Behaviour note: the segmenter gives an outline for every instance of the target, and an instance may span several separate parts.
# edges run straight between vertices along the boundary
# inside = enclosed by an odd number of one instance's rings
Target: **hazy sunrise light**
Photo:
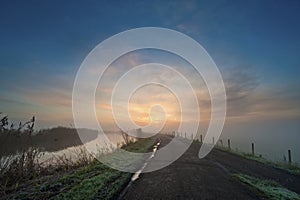
[[[140,1],[134,0],[112,1],[103,0],[73,1],[37,0],[17,1],[0,0],[0,199],[195,199],[300,199],[300,0],[233,1],[225,0],[166,0]]]

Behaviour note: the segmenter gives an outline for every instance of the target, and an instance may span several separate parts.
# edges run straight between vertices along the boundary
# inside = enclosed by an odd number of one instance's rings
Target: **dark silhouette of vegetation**
[[[16,129],[13,123],[9,124],[8,116],[3,116],[0,121],[0,136],[1,146],[0,169],[0,174],[1,186],[0,190],[3,193],[13,186],[17,187],[19,184],[38,177],[56,172],[72,169],[86,165],[94,161],[93,156],[88,153],[84,148],[79,148],[75,150],[74,154],[77,158],[71,158],[65,155],[54,157],[46,162],[40,162],[40,158],[43,154],[42,150],[53,150],[53,151],[71,146],[82,144],[79,139],[75,129],[61,127],[34,132],[35,117],[23,124],[20,122],[18,127]],[[96,137],[95,131],[90,138],[91,139]]]
[[[51,152],[61,150],[70,147],[75,146],[82,145],[82,142],[77,134],[77,130],[73,128],[61,127],[57,127],[49,129],[45,129],[37,131],[34,131],[35,117],[23,124],[20,122],[17,128],[13,123],[10,124],[7,116],[3,116],[0,121],[0,139],[1,143],[0,150],[0,156],[7,156],[16,154],[27,150],[30,148],[34,147],[42,151],[46,151]],[[91,141],[97,137],[97,132],[93,130],[83,129],[80,131],[86,134],[86,141]]]

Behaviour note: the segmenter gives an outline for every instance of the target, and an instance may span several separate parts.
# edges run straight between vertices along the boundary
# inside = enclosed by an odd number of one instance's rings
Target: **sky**
[[[264,128],[262,121],[268,121],[268,132],[274,124],[289,128],[292,122],[294,128],[290,130],[296,132],[299,127],[298,122],[300,118],[300,55],[300,2],[296,0],[286,1],[152,1],[58,1],[0,1],[0,111],[14,121],[25,121],[35,115],[37,119],[37,128],[44,128],[58,126],[72,126],[72,90],[77,71],[88,53],[102,41],[120,32],[134,28],[145,27],[162,27],[179,31],[191,37],[203,46],[218,66],[225,83],[228,103],[226,122],[232,130],[241,123],[246,123]],[[210,113],[209,95],[202,79],[193,73],[191,66],[174,55],[156,50],[143,50],[125,55],[116,61],[107,72],[106,83],[97,89],[97,116],[105,128],[109,129],[113,124],[108,94],[120,74],[124,73],[136,65],[154,61],[171,65],[186,75],[196,88],[204,121],[209,119]],[[141,125],[149,124],[151,116],[148,112],[150,107],[158,103],[164,104],[167,112],[166,119],[170,128],[178,127],[178,103],[174,95],[165,89],[148,86],[142,91],[137,91],[132,98],[130,111],[134,121]],[[153,109],[153,118],[162,119],[162,110]],[[154,73],[150,68],[148,74]],[[166,72],[165,77],[171,76]]]

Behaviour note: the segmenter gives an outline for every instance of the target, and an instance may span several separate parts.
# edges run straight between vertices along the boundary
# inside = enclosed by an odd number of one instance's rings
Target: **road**
[[[123,192],[119,199],[126,199],[130,200],[139,199],[231,199],[265,199],[253,189],[233,178],[230,174],[238,172],[265,179],[272,179],[278,182],[285,187],[300,194],[300,177],[258,162],[253,160],[246,159],[239,156],[215,149],[209,155],[203,159],[198,159],[198,152],[200,148],[200,143],[194,142],[191,146],[180,158],[170,165],[162,169],[152,172],[143,174],[136,180],[132,182]],[[162,146],[168,144],[172,138],[169,136],[160,136]]]

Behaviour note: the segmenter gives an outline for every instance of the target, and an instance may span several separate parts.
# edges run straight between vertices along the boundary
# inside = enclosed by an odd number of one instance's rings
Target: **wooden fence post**
[[[254,157],[254,143],[252,143],[252,154]]]
[[[201,143],[203,143],[203,140],[202,135],[201,133],[200,138]]]
[[[228,147],[230,151],[231,148],[230,139],[228,139]]]
[[[288,161],[290,165],[292,162],[291,154],[291,150],[288,150]]]

